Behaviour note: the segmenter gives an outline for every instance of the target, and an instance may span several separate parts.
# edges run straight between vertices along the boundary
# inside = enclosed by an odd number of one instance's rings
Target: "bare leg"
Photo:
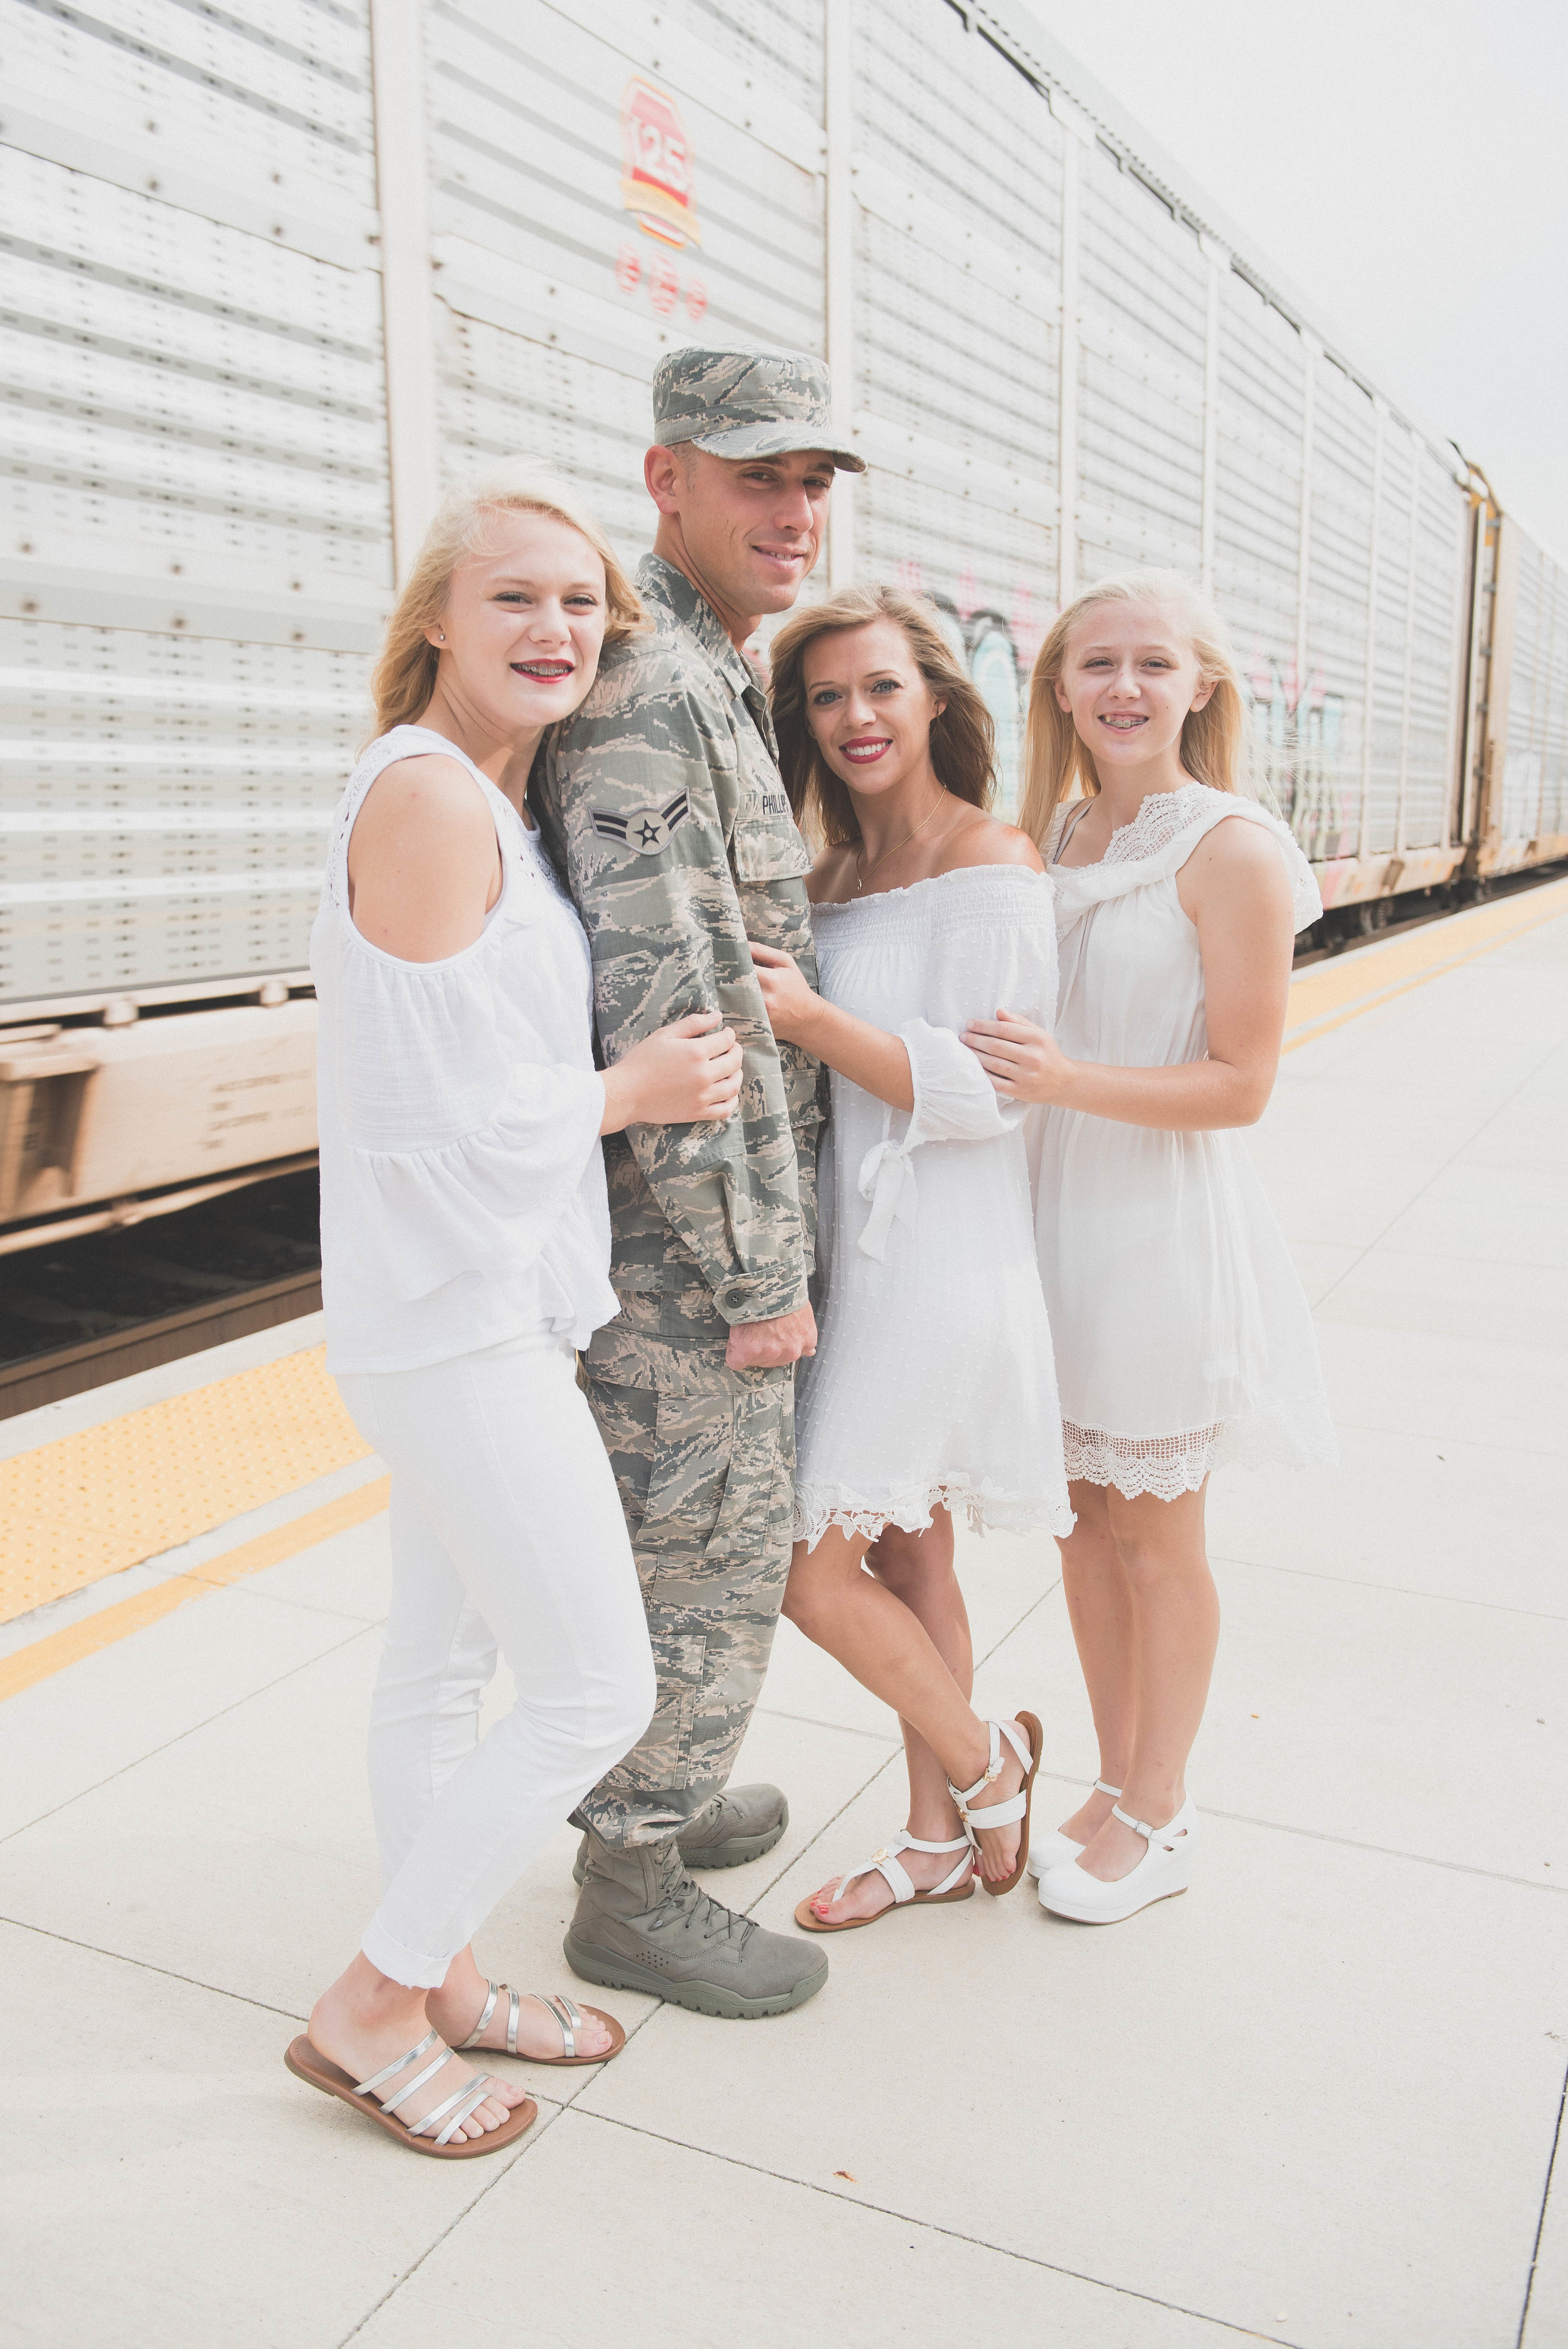
[[[1098,1776],[1125,1790],[1138,1719],[1131,1590],[1111,1527],[1105,1487],[1075,1480],[1068,1487],[1077,1522],[1071,1534],[1058,1541],[1068,1610],[1093,1714],[1099,1747]],[[1089,1842],[1109,1816],[1113,1797],[1093,1791],[1071,1816],[1061,1822],[1061,1831],[1081,1845]]]
[[[1108,1522],[1127,1585],[1130,1608],[1134,1731],[1125,1771],[1121,1808],[1158,1826],[1171,1818],[1185,1798],[1184,1768],[1206,1704],[1219,1631],[1219,1601],[1205,1556],[1203,1490],[1167,1503],[1147,1495],[1130,1501],[1110,1487],[1104,1489]],[[1120,1879],[1144,1857],[1148,1845],[1134,1832],[1109,1815],[1087,1846],[1078,1865],[1107,1882]]]
[[[935,1510],[932,1526],[919,1534],[887,1526],[867,1553],[865,1564],[922,1622],[965,1702],[973,1695],[973,1650],[965,1603],[953,1567],[954,1536],[950,1513]],[[949,1840],[962,1832],[958,1816],[948,1791],[946,1774],[933,1749],[910,1720],[900,1718],[911,1785],[910,1831],[923,1840]],[[934,1879],[949,1872],[952,1860],[929,1871]],[[917,1884],[923,1878],[910,1867]]]
[[[456,2045],[473,2031],[487,1997],[486,1978],[479,1970],[469,1944],[454,1958],[442,1986],[428,1994],[425,2007],[429,2022],[451,2045]],[[521,2056],[554,2056],[562,2054],[562,2030],[551,2013],[525,1993],[521,2003],[517,2050]],[[603,2024],[585,2015],[582,2027],[573,2033],[578,2054],[593,2054],[610,2047],[612,2037]],[[510,2003],[503,1997],[498,2001],[480,2046],[480,2051],[505,2051]]]
[[[810,1639],[837,1658],[865,1686],[887,1702],[930,1749],[942,1777],[965,1786],[980,1776],[989,1762],[989,1737],[925,1625],[883,1578],[861,1571],[866,1541],[832,1527],[812,1550],[796,1544],[782,1609]],[[1020,1829],[1015,1825],[981,1835],[980,1870],[996,1880],[1012,1872]],[[1024,1771],[1005,1740],[1001,1773],[989,1793],[990,1801],[1002,1801],[1020,1785]]]
[[[345,1972],[316,2002],[310,2017],[309,2036],[316,2049],[356,2080],[370,2077],[412,2048],[428,2033],[425,1991],[397,1983],[374,1967],[363,1952],[357,1952]],[[398,2110],[397,2117],[411,2126],[475,2077],[478,2067],[455,2056]],[[460,2135],[474,2138],[503,2125],[510,2109],[525,2099],[522,2085],[498,2084],[460,2126]],[[433,2049],[419,2066],[410,2067],[406,2075],[410,2080],[435,2057]],[[396,2093],[397,2079],[386,2084],[384,2095]]]

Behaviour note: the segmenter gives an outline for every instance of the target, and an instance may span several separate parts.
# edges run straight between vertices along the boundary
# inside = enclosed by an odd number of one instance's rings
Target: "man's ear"
[[[676,515],[679,512],[685,476],[679,454],[671,447],[656,444],[646,450],[645,460],[645,481],[649,494],[661,514]]]

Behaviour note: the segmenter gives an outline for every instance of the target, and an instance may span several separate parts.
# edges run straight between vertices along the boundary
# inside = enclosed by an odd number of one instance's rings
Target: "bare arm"
[[[397,761],[384,771],[366,796],[349,840],[348,866],[351,918],[363,936],[390,957],[418,965],[449,959],[477,941],[500,893],[502,874],[493,818],[471,776],[454,761],[434,754]],[[603,1075],[604,1108],[600,1134],[620,1132],[628,1124],[727,1121],[738,1100],[743,1057],[734,1033],[713,1010],[689,1016],[653,1033]]]
[[[768,1014],[776,1038],[799,1044],[863,1090],[903,1112],[913,1111],[914,1097],[909,1053],[903,1041],[826,1001],[810,987],[792,957],[781,951],[752,942],[751,951]]]
[[[1002,1098],[1070,1108],[1112,1121],[1167,1131],[1214,1131],[1254,1123],[1266,1107],[1274,1081],[1285,1015],[1294,940],[1291,893],[1275,843],[1252,823],[1227,822],[1216,825],[1193,852],[1178,877],[1181,907],[1197,928],[1203,975],[1209,1049],[1207,1060],[1169,1067],[1138,1069],[1069,1061],[1045,1030],[1006,1016],[971,1022],[965,1035]]]
[[[434,754],[397,761],[371,786],[355,823],[348,848],[349,907],[355,926],[367,941],[398,960],[424,964],[448,959],[475,942],[500,893],[502,874],[494,820],[472,777],[454,760]]]

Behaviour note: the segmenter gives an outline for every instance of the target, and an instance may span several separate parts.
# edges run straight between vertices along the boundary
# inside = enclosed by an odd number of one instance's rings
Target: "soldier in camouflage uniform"
[[[685,1865],[736,1865],[779,1840],[789,1809],[776,1788],[724,1790],[764,1676],[789,1563],[793,1494],[793,1362],[816,1341],[807,1289],[814,1241],[816,1142],[826,1098],[823,1071],[799,1047],[774,1042],[754,973],[748,939],[782,947],[815,973],[804,877],[810,856],[789,811],[762,686],[740,647],[764,613],[789,608],[817,557],[834,467],[862,470],[860,459],[832,444],[826,370],[815,358],[687,348],[664,359],[655,378],[655,433],[645,477],[661,515],[654,550],[636,576],[654,629],[605,655],[595,688],[552,742],[531,796],[547,843],[567,876],[593,946],[597,1026],[606,1061],[684,1012],[718,1009],[745,1048],[741,1106],[727,1124],[633,1128],[606,1141],[618,1318],[595,1333],[584,1361],[585,1389],[614,1465],[643,1585],[659,1683],[657,1709],[644,1740],[581,1806],[580,1899],[564,1948],[575,1971],[596,1983],[650,1991],[707,2013],[751,2016],[780,2013],[815,1993],[828,1971],[817,1946],[767,1931],[700,1893]]]

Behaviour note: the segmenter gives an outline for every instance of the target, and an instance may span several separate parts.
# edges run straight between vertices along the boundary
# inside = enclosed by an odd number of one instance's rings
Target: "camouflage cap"
[[[865,460],[836,439],[830,415],[829,370],[824,361],[809,353],[758,352],[730,347],[686,347],[664,357],[654,377],[654,427],[656,442],[665,447],[688,442],[710,453],[735,460],[819,449],[829,454],[839,470],[864,472]]]

